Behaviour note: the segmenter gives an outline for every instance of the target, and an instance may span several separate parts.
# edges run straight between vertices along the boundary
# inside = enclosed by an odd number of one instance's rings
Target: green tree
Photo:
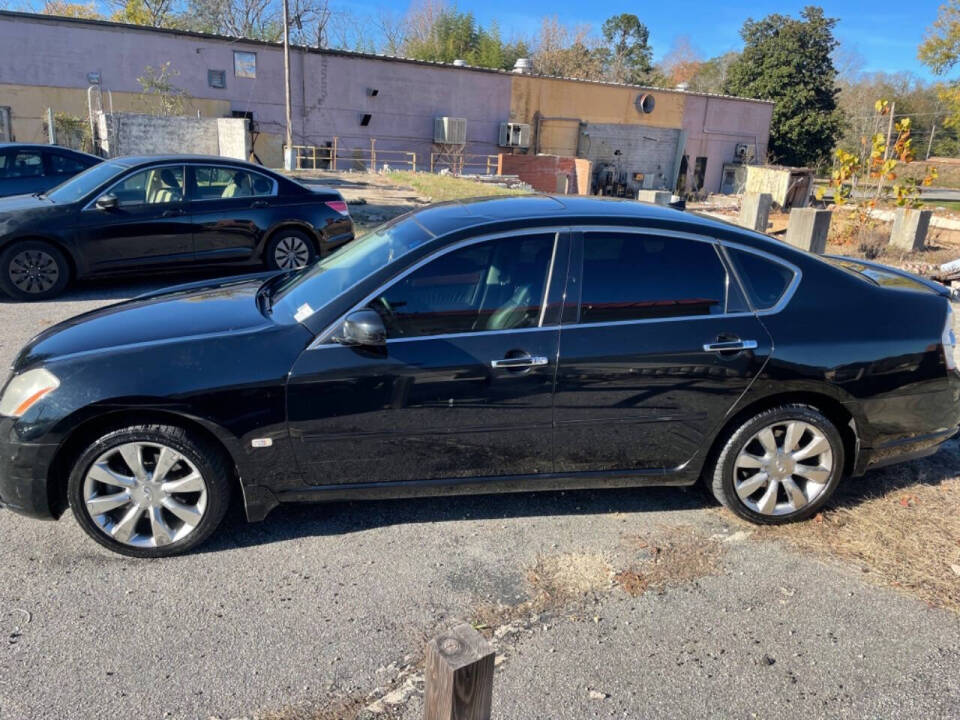
[[[937,18],[928,30],[924,39],[918,49],[918,58],[932,69],[935,74],[943,75],[955,67],[960,59],[960,0],[947,0],[946,4],[940,6]],[[960,129],[960,81],[955,79],[939,87],[939,99],[946,112],[945,125],[954,130]]]
[[[801,11],[800,19],[775,13],[760,20],[747,19],[741,31],[745,46],[738,60],[730,66],[724,88],[725,92],[734,95],[775,101],[769,149],[772,161],[789,165],[812,166],[828,160],[843,126],[842,117],[837,108],[836,72],[831,55],[838,44],[832,33],[837,20],[825,17],[822,8],[810,6]]]
[[[601,32],[606,45],[604,51],[607,68],[606,73],[608,79],[614,82],[641,83],[645,81],[652,69],[652,52],[649,46],[649,31],[635,14],[624,13],[607,19],[602,26]]]

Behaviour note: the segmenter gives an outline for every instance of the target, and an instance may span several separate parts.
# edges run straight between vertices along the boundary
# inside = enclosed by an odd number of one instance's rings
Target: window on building
[[[584,236],[581,323],[608,322],[720,314],[724,312],[727,283],[726,271],[712,243],[670,237],[666,238],[635,234],[589,233]]]
[[[257,57],[255,52],[234,51],[234,62],[235,76],[239,78],[256,78],[256,63]]]
[[[514,237],[473,244],[439,257],[391,286],[370,306],[383,316],[389,337],[411,337],[532,327],[537,325],[546,285],[549,263],[556,235],[544,234],[525,237]]]
[[[226,72],[223,70],[218,70],[208,69],[208,84],[211,88],[222,89],[226,88]]]

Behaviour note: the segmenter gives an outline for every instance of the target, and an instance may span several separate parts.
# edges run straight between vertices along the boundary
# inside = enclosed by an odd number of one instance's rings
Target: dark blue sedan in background
[[[56,145],[13,143],[0,143],[0,197],[41,192],[49,190],[82,171],[100,162],[102,158]]]

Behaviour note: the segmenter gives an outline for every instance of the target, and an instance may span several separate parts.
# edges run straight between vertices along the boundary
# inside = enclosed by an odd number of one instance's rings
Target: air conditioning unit
[[[436,117],[434,125],[434,144],[466,145],[466,126],[467,122],[466,118],[446,117]]]
[[[529,124],[513,123],[501,123],[499,134],[499,147],[509,147],[528,148],[530,145],[531,128]]]

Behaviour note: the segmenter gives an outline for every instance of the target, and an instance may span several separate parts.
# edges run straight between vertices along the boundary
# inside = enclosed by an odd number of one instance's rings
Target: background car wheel
[[[220,524],[228,508],[231,491],[229,467],[219,448],[179,427],[160,425],[139,425],[109,432],[91,444],[75,463],[68,481],[68,491],[71,508],[81,527],[96,541],[115,552],[136,557],[162,557],[183,553],[201,544]]]
[[[314,262],[317,256],[315,243],[306,233],[293,229],[281,229],[272,237],[267,246],[265,256],[267,264],[270,269],[278,269],[289,270],[302,268]]]
[[[722,504],[744,519],[761,524],[777,524],[804,519],[814,514],[826,503],[841,478],[845,461],[843,441],[834,424],[815,408],[799,404],[791,404],[767,410],[741,424],[726,440],[714,466],[711,481],[712,492]]]
[[[60,294],[68,284],[70,277],[70,267],[64,254],[55,246],[47,242],[30,240],[13,243],[0,253],[0,287],[11,297],[18,300],[45,300]]]

